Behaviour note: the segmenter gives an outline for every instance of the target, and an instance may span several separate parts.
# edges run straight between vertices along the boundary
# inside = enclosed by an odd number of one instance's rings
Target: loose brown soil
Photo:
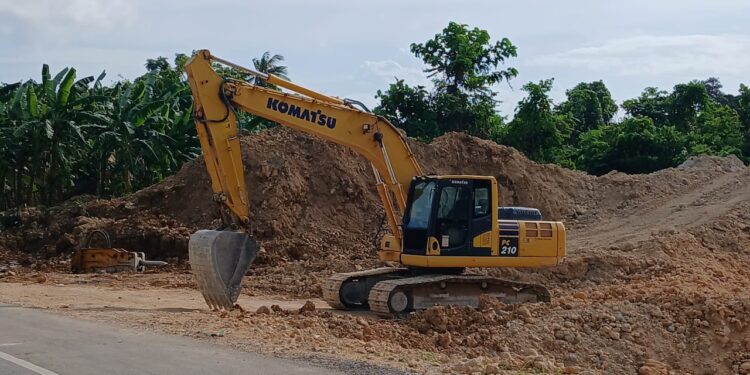
[[[539,207],[547,218],[563,220],[568,228],[568,259],[561,267],[539,270],[469,270],[546,284],[553,292],[553,303],[510,307],[487,300],[479,310],[456,307],[433,308],[400,321],[383,321],[366,314],[344,314],[321,308],[319,283],[331,273],[377,267],[374,239],[384,230],[383,215],[367,163],[349,150],[284,129],[276,129],[242,138],[255,235],[263,243],[263,252],[247,277],[240,305],[246,310],[218,316],[204,309],[185,263],[187,238],[193,230],[219,226],[207,176],[200,159],[189,163],[175,176],[123,199],[101,200],[80,197],[48,210],[33,208],[21,212],[23,226],[0,235],[0,299],[51,308],[68,314],[206,338],[245,348],[289,355],[315,353],[370,361],[419,372],[501,373],[519,371],[624,374],[707,374],[750,373],[750,178],[750,170],[735,158],[695,157],[679,167],[642,176],[614,172],[600,177],[531,162],[513,149],[460,134],[448,134],[427,145],[411,142],[426,172],[494,175],[500,184],[502,204]],[[84,234],[95,228],[107,229],[117,247],[146,252],[150,257],[170,260],[171,268],[142,275],[66,275],[67,258]],[[299,310],[308,299],[316,306]]]

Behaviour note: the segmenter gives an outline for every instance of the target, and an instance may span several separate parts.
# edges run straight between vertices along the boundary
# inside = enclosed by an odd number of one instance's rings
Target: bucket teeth
[[[238,298],[241,290],[241,281],[257,254],[257,242],[245,233],[228,231],[200,230],[191,235],[189,242],[189,262],[199,288],[206,302],[211,310],[231,310]]]

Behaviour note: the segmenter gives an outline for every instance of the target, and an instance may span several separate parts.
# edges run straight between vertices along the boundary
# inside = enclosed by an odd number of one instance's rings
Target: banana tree
[[[31,189],[38,189],[42,204],[50,204],[61,200],[65,190],[72,186],[80,166],[77,162],[88,152],[90,146],[86,138],[84,125],[97,108],[98,98],[90,95],[88,85],[93,81],[93,77],[87,77],[76,81],[76,70],[72,68],[65,68],[52,78],[49,72],[49,67],[45,64],[42,70],[42,84],[28,84],[26,92],[27,113],[28,117],[23,125],[32,145],[31,175],[34,180],[31,185]]]
[[[161,177],[161,163],[166,153],[162,144],[168,144],[170,140],[164,130],[164,114],[169,103],[163,98],[155,98],[153,94],[154,80],[139,80],[135,83],[127,82],[119,82],[111,89],[112,100],[106,114],[98,114],[103,126],[94,142],[94,151],[97,161],[98,190],[101,194],[118,195],[132,192],[136,188],[152,183],[155,177]]]
[[[0,85],[0,210],[25,204],[53,204],[81,191],[81,181],[96,180],[97,192],[105,197],[128,193],[151,184],[176,171],[183,163],[199,155],[199,146],[193,125],[190,93],[181,69],[162,64],[133,81],[121,81],[112,86],[103,85],[104,72],[95,80],[91,76],[76,81],[76,70],[67,68],[52,76],[47,65],[43,65],[41,82],[31,81],[9,85]]]

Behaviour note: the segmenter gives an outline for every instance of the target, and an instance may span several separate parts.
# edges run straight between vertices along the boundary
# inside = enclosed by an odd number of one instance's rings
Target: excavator
[[[560,264],[566,256],[566,231],[562,222],[542,220],[539,210],[525,207],[500,207],[498,183],[493,176],[461,175],[425,175],[403,133],[383,117],[373,114],[361,102],[326,95],[306,88],[279,77],[249,69],[212,55],[208,50],[198,50],[185,66],[194,102],[193,115],[216,203],[222,217],[222,226],[216,230],[197,230],[189,239],[189,263],[200,290],[212,310],[232,310],[240,294],[242,280],[256,256],[259,246],[252,234],[249,201],[241,154],[236,110],[242,111],[350,148],[370,162],[378,194],[382,202],[390,233],[380,238],[378,254],[385,267],[355,272],[333,274],[323,285],[323,300],[336,309],[369,309],[382,318],[396,318],[436,305],[459,305],[478,306],[481,295],[493,296],[506,303],[549,302],[552,296],[544,286],[467,273],[466,268],[547,267]],[[216,70],[221,66],[252,77],[252,80],[224,78]],[[257,84],[259,79],[270,85]]]

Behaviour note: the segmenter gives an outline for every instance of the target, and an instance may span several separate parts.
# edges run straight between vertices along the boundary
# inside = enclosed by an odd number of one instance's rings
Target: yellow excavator
[[[236,110],[240,110],[297,130],[340,144],[357,152],[371,163],[376,186],[384,208],[390,232],[380,240],[379,258],[386,264],[397,265],[356,272],[335,274],[323,284],[323,299],[337,309],[368,308],[381,317],[397,317],[435,305],[450,304],[477,306],[482,294],[494,296],[506,303],[548,302],[552,296],[544,286],[504,280],[488,276],[464,274],[465,268],[538,267],[558,265],[566,255],[566,230],[561,222],[543,221],[539,210],[522,207],[500,207],[498,185],[494,177],[469,175],[425,175],[402,133],[386,119],[372,113],[360,102],[321,94],[273,75],[254,71],[214,56],[208,50],[199,50],[185,66],[194,101],[194,116],[198,135],[214,193],[213,198],[220,209],[223,225],[219,230],[198,230],[189,239],[189,261],[198,286],[211,309],[232,309],[240,293],[242,279],[256,256],[258,245],[250,231],[249,202],[241,156]],[[214,68],[221,65],[265,81],[287,91],[269,88],[246,81],[221,77]]]

